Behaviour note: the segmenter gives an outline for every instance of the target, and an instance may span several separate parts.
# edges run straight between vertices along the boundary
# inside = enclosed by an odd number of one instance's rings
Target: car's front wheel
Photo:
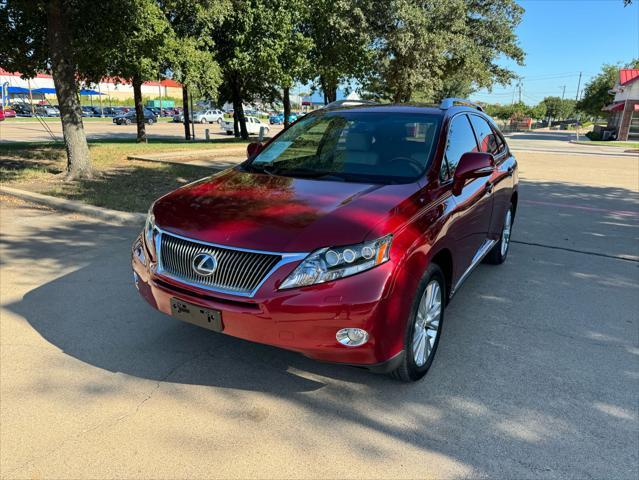
[[[503,224],[501,235],[499,240],[486,257],[486,263],[498,265],[502,263],[506,260],[508,253],[511,239],[511,235],[514,216],[514,208],[511,203],[505,214]]]
[[[154,119],[150,118],[148,120],[148,124],[151,125],[154,123]]]
[[[201,124],[207,124],[208,122],[206,118],[202,118],[200,121]]]
[[[409,318],[405,336],[404,356],[401,364],[390,374],[395,378],[407,382],[416,381],[422,378],[427,372],[433,361],[438,345],[443,322],[446,290],[444,276],[440,268],[435,264],[431,264],[426,271],[418,287]]]

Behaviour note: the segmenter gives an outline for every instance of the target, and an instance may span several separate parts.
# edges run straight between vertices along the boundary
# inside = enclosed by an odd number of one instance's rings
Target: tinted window
[[[466,115],[459,115],[454,117],[449,126],[445,156],[445,160],[442,164],[441,178],[444,180],[452,177],[462,155],[467,152],[477,151],[477,145],[473,131]]]
[[[423,174],[431,158],[434,141],[439,132],[440,117],[426,114],[350,111],[346,110],[315,114],[303,117],[281,135],[256,157],[251,166],[264,169],[270,173],[288,176],[304,176],[319,179],[374,183],[406,183],[415,180]]]
[[[498,155],[499,147],[495,134],[487,122],[482,118],[476,115],[470,115],[471,122],[476,135],[479,146],[481,152],[490,153],[494,155]]]

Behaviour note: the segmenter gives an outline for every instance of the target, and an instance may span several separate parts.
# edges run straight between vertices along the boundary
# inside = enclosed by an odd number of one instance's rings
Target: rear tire
[[[412,308],[407,323],[404,344],[404,353],[401,364],[391,373],[392,377],[405,382],[411,382],[419,380],[426,374],[433,362],[441,335],[444,318],[444,313],[446,294],[446,283],[441,269],[435,264],[430,264],[418,286]]]
[[[514,216],[514,209],[511,203],[505,215],[502,230],[499,241],[495,245],[488,254],[485,259],[486,263],[497,265],[504,263],[507,257],[511,241],[510,241]]]

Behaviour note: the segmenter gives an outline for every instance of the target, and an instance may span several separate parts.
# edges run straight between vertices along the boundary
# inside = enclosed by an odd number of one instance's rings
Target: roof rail
[[[342,100],[334,101],[320,108],[326,109],[329,108],[337,108],[346,106],[369,105],[379,105],[379,103],[374,101],[368,100],[356,100],[344,99]]]
[[[466,99],[458,98],[446,98],[441,101],[440,106],[441,109],[448,109],[457,105],[466,106],[471,107],[483,112],[483,108],[478,104],[472,102]]]

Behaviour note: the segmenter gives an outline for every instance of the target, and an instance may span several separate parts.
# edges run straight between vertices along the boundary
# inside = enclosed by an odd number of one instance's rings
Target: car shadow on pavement
[[[498,476],[506,470],[511,478],[528,478],[532,476],[627,477],[636,461],[637,336],[637,280],[634,262],[550,250],[534,245],[513,244],[509,260],[501,267],[481,266],[459,292],[449,307],[439,353],[425,382],[408,385],[355,368],[318,363],[294,353],[217,334],[175,320],[153,310],[138,295],[132,283],[128,249],[138,230],[79,221],[70,226],[34,228],[28,237],[3,236],[0,240],[16,262],[66,273],[27,292],[22,299],[4,307],[24,318],[45,340],[81,362],[100,369],[169,384],[206,386],[231,399],[236,390],[259,392],[303,411],[319,431],[330,423],[336,435],[370,458],[388,453],[380,435],[420,450],[440,453],[471,469],[465,473],[472,476]],[[613,211],[634,209],[627,190],[529,182],[522,189],[529,199],[544,199],[553,192],[566,204],[571,199],[601,200],[609,212],[597,211],[588,229],[606,236],[606,222],[618,221]],[[576,209],[537,211],[542,205],[521,203],[514,238],[543,245],[553,232],[569,235],[574,223],[551,223],[548,231],[539,218],[555,219],[580,214]],[[81,386],[99,396],[118,386],[107,384]],[[626,225],[612,231],[626,242],[635,237]],[[294,431],[288,440],[300,444],[313,442]],[[197,409],[199,399],[184,397],[178,399]],[[194,433],[175,431],[176,437],[188,442]],[[240,405],[225,412],[230,417],[244,414]],[[55,379],[56,368],[67,368],[54,364],[45,366]],[[540,221],[538,228],[524,227],[523,222]],[[18,268],[4,275],[19,275]]]

